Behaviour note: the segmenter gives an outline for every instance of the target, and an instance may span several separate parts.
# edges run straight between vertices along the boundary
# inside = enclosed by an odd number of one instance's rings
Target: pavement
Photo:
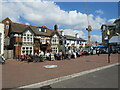
[[[118,88],[118,66],[116,66],[118,65],[114,66],[101,70],[87,74],[83,75],[84,76],[80,76],[70,79],[66,80],[56,83],[50,85],[51,88]]]
[[[102,54],[99,56],[95,55],[87,56],[77,57],[79,58],[69,60],[53,61],[48,61],[36,63],[31,62],[31,63],[24,62],[20,62],[15,60],[7,60],[5,65],[2,65],[2,88],[15,88],[22,87],[28,85],[45,81],[50,80],[52,79],[61,77],[70,75],[81,72],[93,69],[100,67],[109,65],[113,64],[118,63],[119,54],[111,54],[111,63],[108,63],[107,60],[107,56],[106,54]],[[45,65],[57,65],[58,67],[50,69],[51,68],[47,69],[43,67]]]

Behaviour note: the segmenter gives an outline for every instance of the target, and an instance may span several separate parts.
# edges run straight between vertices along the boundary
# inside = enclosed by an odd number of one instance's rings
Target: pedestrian
[[[98,57],[100,53],[100,49],[98,47],[97,52]]]
[[[47,60],[50,60],[50,53],[48,51],[45,55]]]
[[[70,49],[68,52],[68,57],[69,61],[71,59],[71,55],[72,53]]]
[[[55,51],[54,55],[56,61],[57,59],[57,53]]]
[[[65,53],[66,52],[62,51],[62,60],[66,59],[65,58]]]
[[[51,52],[50,51],[49,58],[50,56],[50,61],[54,61],[55,59],[54,54]]]
[[[77,56],[75,52],[73,52],[74,58],[77,58]]]
[[[23,53],[21,56],[21,61],[24,61],[25,59],[25,55]]]

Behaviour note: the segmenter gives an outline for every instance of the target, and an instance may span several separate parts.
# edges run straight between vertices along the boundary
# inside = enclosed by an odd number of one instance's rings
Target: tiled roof
[[[69,40],[78,40],[87,41],[83,39],[79,37],[79,38],[74,37],[76,36],[65,35],[65,38]]]
[[[35,26],[22,24],[17,23],[13,23],[12,21],[10,31],[12,32],[21,33],[25,31],[28,27],[30,27],[36,35],[50,36],[51,36],[51,34],[55,31],[52,29],[48,29],[47,27],[43,26],[44,27],[39,27]],[[46,28],[47,30],[47,32],[46,33],[42,32],[40,32],[38,28]]]

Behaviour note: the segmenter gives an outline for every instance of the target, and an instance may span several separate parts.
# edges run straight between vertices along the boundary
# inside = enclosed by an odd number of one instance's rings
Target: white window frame
[[[39,28],[39,32],[41,32],[41,28]]]
[[[58,44],[58,38],[57,37],[53,37],[52,40],[52,44]]]
[[[53,53],[57,53],[58,51],[58,47],[54,46],[53,45],[52,50]]]
[[[33,46],[22,46],[21,49],[21,53],[26,55],[26,54],[30,55],[29,54],[33,54]],[[24,54],[23,52],[24,50]],[[23,48],[24,48],[24,49],[23,50]],[[27,50],[27,48],[28,48],[28,49]],[[28,50],[28,53],[27,52]],[[30,53],[30,51],[31,51],[31,52]]]
[[[28,43],[26,42],[33,43],[33,34],[29,34],[25,33],[23,35],[23,43],[25,42]]]
[[[41,40],[42,44],[46,44],[46,39],[44,38],[39,39]]]

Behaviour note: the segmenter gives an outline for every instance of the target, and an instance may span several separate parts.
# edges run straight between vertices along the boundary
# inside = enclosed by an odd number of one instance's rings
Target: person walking
[[[72,53],[70,49],[68,52],[68,57],[69,61],[71,59],[71,55]]]
[[[100,53],[100,49],[98,47],[97,52],[98,57]]]

